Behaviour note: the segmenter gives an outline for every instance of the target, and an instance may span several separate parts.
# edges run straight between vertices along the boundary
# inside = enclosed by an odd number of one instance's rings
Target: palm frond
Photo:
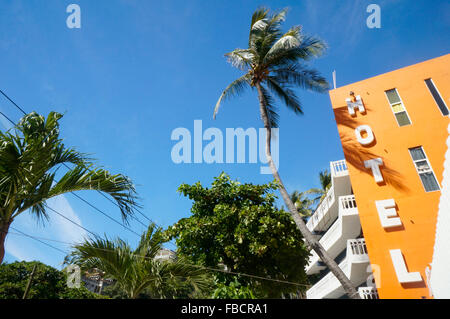
[[[259,58],[259,62],[261,63],[264,56],[265,56],[272,46],[282,34],[281,31],[281,25],[285,20],[288,9],[286,8],[276,13],[273,14],[269,17],[265,16],[265,18],[259,20],[253,24],[250,31],[249,40],[249,47],[256,52]]]
[[[252,15],[250,29],[253,29],[254,26],[257,22],[262,20],[266,18],[270,10],[264,7],[259,7]]]
[[[134,250],[125,242],[118,238],[113,240],[98,238],[93,238],[89,239],[83,243],[74,246],[74,250],[65,259],[66,264],[72,263],[81,266],[84,270],[95,268],[102,270],[106,276],[116,280],[120,288],[127,294],[129,298],[136,298],[145,290],[150,290],[152,295],[160,298],[164,296],[164,289],[167,285],[171,285],[178,281],[183,281],[201,288],[209,281],[207,280],[208,272],[200,267],[191,264],[186,260],[182,259],[178,259],[171,261],[160,261],[155,259],[156,252],[162,248],[161,234],[161,229],[153,223],[149,225],[148,229],[142,236],[138,247]]]
[[[298,48],[300,46],[301,38],[301,26],[294,26],[287,32],[278,39],[272,46],[264,57],[264,61],[270,60],[271,57],[276,55],[280,53],[280,51],[289,50],[294,48]]]
[[[96,169],[90,170],[90,168],[82,166],[76,166],[76,167],[68,171],[50,190],[47,198],[51,198],[65,193],[83,190],[95,190],[103,192],[111,196],[118,205],[124,221],[126,221],[128,216],[133,214],[133,208],[138,205],[136,201],[137,199],[135,188],[130,179],[122,174],[113,175],[103,169]]]
[[[270,89],[283,101],[288,108],[292,110],[297,114],[303,114],[302,108],[300,102],[297,97],[294,91],[286,87],[282,83],[277,82],[276,78],[269,76],[267,79],[267,84]]]
[[[256,52],[250,49],[236,49],[224,55],[228,58],[228,62],[232,64],[235,67],[241,70],[245,70],[251,67],[254,62],[255,58],[255,56],[258,56]]]
[[[215,106],[214,112],[213,114],[213,118],[214,120],[216,116],[220,107],[222,101],[234,96],[241,94],[250,84],[249,83],[250,79],[250,75],[247,73],[231,83],[226,88],[222,93],[217,102]]]
[[[274,69],[273,72],[274,76],[278,82],[283,83],[287,83],[292,85],[296,85],[302,88],[322,93],[329,89],[329,85],[326,79],[320,75],[318,71],[311,69],[306,68],[304,65],[294,63],[282,68]]]
[[[271,66],[272,68],[277,67],[281,67],[290,65],[291,63],[295,63],[301,60],[309,60],[318,57],[323,53],[326,48],[326,44],[321,40],[317,38],[310,36],[301,36],[300,40],[300,45],[289,48],[285,48],[280,45],[278,48],[273,50],[270,54],[265,55],[263,62],[267,65]]]
[[[264,102],[268,117],[271,128],[275,128],[278,127],[279,119],[279,117],[275,103],[273,98],[267,89],[262,84],[261,86],[262,96],[264,100]]]

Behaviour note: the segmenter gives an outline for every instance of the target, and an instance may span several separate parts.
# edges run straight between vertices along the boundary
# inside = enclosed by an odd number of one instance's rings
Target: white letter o
[[[367,145],[371,144],[374,140],[374,136],[372,131],[369,125],[361,125],[355,129],[355,134],[357,139],[359,143],[363,145]],[[362,132],[366,132],[367,135],[364,139],[362,136]]]

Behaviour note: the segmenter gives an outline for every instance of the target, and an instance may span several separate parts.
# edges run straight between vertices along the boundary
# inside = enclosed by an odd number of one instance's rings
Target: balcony
[[[330,162],[330,170],[332,177],[339,178],[337,177],[348,176],[348,172],[347,165],[345,160],[338,160],[340,161]]]
[[[330,164],[330,168],[332,179],[332,185],[324,198],[320,203],[312,216],[311,216],[306,225],[311,232],[325,231],[334,223],[338,216],[338,206],[335,199],[341,196],[351,194],[351,186],[345,159],[340,161],[332,162]]]
[[[324,248],[333,259],[337,257],[345,248],[347,244],[347,240],[355,238],[360,235],[361,229],[360,221],[354,195],[344,196],[339,197],[339,217],[323,236],[319,241]],[[306,273],[309,275],[316,273],[325,268],[325,266],[320,265],[318,255],[313,251],[306,269]]]
[[[361,299],[379,299],[379,296],[376,288],[374,287],[360,287],[358,290],[359,295]]]
[[[367,267],[369,264],[369,260],[366,245],[364,239],[353,239],[347,241],[346,257],[339,265],[339,266],[350,280],[354,286],[359,286],[366,280],[369,275],[367,271]],[[307,298],[312,299],[339,298],[345,294],[344,290],[337,278],[330,272],[323,278],[307,291]]]
[[[328,191],[325,197],[321,202],[317,208],[314,213],[307,222],[307,226],[310,231],[316,231],[325,230],[326,225],[331,224],[334,214],[330,210],[336,210],[335,203],[334,189],[333,185]]]

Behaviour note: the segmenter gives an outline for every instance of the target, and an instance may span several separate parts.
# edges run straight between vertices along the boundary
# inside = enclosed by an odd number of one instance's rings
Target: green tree
[[[307,280],[304,270],[309,254],[308,250],[305,246],[301,234],[297,229],[289,214],[282,210],[277,209],[274,204],[276,197],[272,192],[278,188],[276,182],[262,185],[242,184],[232,180],[227,174],[223,173],[214,179],[211,188],[204,188],[199,182],[193,185],[183,184],[179,187],[179,192],[193,200],[190,217],[182,219],[167,229],[168,238],[176,238],[178,249],[178,254],[206,266],[216,268],[221,264],[225,265],[229,271],[249,274],[277,280],[300,283],[296,285],[245,277],[239,278],[239,283],[244,286],[249,286],[256,296],[278,298],[284,293],[295,292]],[[220,281],[229,286],[234,280],[233,276],[224,274],[228,281]]]
[[[48,216],[45,203],[48,199],[70,192],[85,190],[97,190],[111,196],[118,205],[124,220],[133,213],[136,198],[134,186],[128,178],[120,174],[112,175],[106,170],[92,167],[90,160],[83,154],[65,147],[59,136],[59,121],[63,115],[52,111],[46,118],[33,112],[22,118],[17,126],[12,130],[5,132],[0,132],[0,263],[2,262],[5,254],[4,243],[11,224],[15,218],[24,212],[28,212],[39,219],[47,220]],[[58,182],[54,179],[56,172],[62,164],[73,164]]]
[[[312,215],[313,211],[311,206],[315,202],[307,197],[307,193],[305,192],[304,192],[295,191],[291,193],[290,198],[294,204],[299,214],[304,218]]]
[[[106,277],[114,279],[120,290],[124,292],[128,298],[134,299],[142,297],[157,298],[164,298],[171,297],[167,294],[176,294],[176,290],[184,284],[193,287],[198,290],[207,289],[209,274],[199,267],[191,264],[182,258],[177,258],[171,261],[165,261],[154,259],[164,243],[164,237],[162,233],[162,229],[151,224],[148,229],[142,236],[137,248],[133,249],[124,241],[119,238],[115,240],[96,238],[90,239],[81,244],[75,245],[71,254],[66,257],[65,263],[78,265],[84,270],[97,268],[105,272]]]
[[[227,283],[217,277],[215,281],[216,288],[213,292],[211,297],[214,299],[255,299],[256,297],[252,291],[251,287],[243,285],[236,277],[233,281],[229,280]]]
[[[30,299],[91,299],[102,298],[101,296],[91,292],[83,286],[79,288],[68,288],[67,283],[67,274],[54,268],[39,262],[23,262],[5,263],[0,266],[0,299],[22,299],[28,281],[34,265],[37,265],[27,298]]]
[[[324,197],[325,198],[328,191],[330,189],[332,185],[331,174],[328,170],[324,170],[319,173],[319,179],[321,187],[319,188],[314,188],[310,189],[305,193],[309,194],[313,194],[315,197],[311,200],[315,203],[322,201]]]
[[[325,92],[329,86],[326,80],[316,71],[306,66],[303,62],[321,55],[325,48],[325,44],[319,39],[303,34],[301,26],[294,26],[283,34],[281,26],[285,19],[287,12],[286,8],[271,15],[269,9],[261,8],[255,11],[252,16],[247,49],[238,49],[226,54],[231,64],[245,73],[226,87],[216,104],[213,117],[215,118],[222,101],[242,93],[248,88],[256,89],[258,95],[260,113],[266,132],[266,156],[273,174],[280,186],[279,190],[286,205],[297,226],[310,246],[338,279],[348,295],[352,298],[358,299],[359,297],[354,286],[337,264],[308,229],[289,196],[271,156],[271,129],[278,126],[278,115],[273,96],[278,97],[286,106],[297,114],[303,114],[301,103],[291,87],[298,87],[319,92]]]

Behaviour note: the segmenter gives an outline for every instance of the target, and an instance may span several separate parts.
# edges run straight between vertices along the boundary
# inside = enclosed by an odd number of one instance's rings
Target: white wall
[[[449,246],[450,240],[450,124],[448,128],[449,135],[447,142],[447,150],[445,158],[441,195],[437,220],[436,236],[431,271],[430,285],[435,298],[440,298],[450,299],[450,250]]]

